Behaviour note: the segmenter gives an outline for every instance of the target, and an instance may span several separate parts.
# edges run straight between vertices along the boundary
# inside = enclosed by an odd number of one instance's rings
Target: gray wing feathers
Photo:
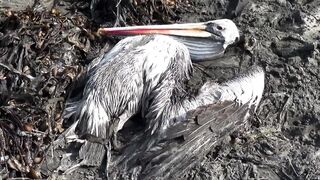
[[[129,146],[124,149],[121,155],[113,160],[113,166],[117,167],[111,170],[110,176],[118,178],[125,176],[137,177],[137,179],[165,179],[169,178],[173,179],[183,173],[187,168],[192,166],[199,159],[209,152],[212,146],[216,144],[221,138],[246,122],[249,112],[255,110],[261,98],[263,90],[264,74],[263,69],[255,67],[245,74],[247,75],[241,75],[233,80],[220,85],[214,84],[209,82],[203,87],[198,96],[193,99],[197,103],[191,103],[189,98],[185,99],[188,105],[200,104],[200,107],[193,108],[184,106],[185,110],[185,114],[180,114],[181,119],[175,123],[170,124],[163,133],[150,135],[145,133],[136,136]],[[255,86],[246,86],[255,83]],[[167,121],[175,121],[172,119],[167,119]]]

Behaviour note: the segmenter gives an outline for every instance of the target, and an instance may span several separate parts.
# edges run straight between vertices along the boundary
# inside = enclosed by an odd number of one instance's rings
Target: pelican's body
[[[190,123],[187,117],[188,112],[202,106],[213,106],[213,109],[230,109],[233,114],[226,114],[219,112],[215,118],[217,122],[224,121],[228,122],[230,116],[232,121],[237,113],[242,120],[247,117],[249,109],[255,109],[261,98],[264,85],[264,73],[259,67],[240,77],[220,85],[209,81],[200,88],[197,94],[189,94],[184,83],[189,80],[193,68],[191,58],[197,60],[216,57],[215,55],[223,53],[226,47],[236,41],[239,35],[235,25],[228,20],[219,20],[206,23],[219,30],[200,27],[209,32],[215,32],[214,36],[200,30],[197,24],[193,24],[191,29],[180,31],[186,27],[178,25],[179,34],[173,31],[162,33],[162,27],[156,27],[157,32],[148,30],[148,35],[140,35],[126,38],[122,40],[110,51],[92,63],[86,74],[86,84],[81,100],[72,103],[66,108],[66,112],[74,114],[75,122],[66,135],[75,134],[79,137],[89,134],[107,140],[107,168],[116,173],[125,174],[132,171],[137,172],[143,172],[143,166],[135,164],[128,168],[128,164],[138,161],[154,148],[160,142],[183,134],[193,137],[188,143],[195,143],[193,147],[186,149],[183,145],[174,147],[185,153],[194,148],[194,152],[200,151],[196,147],[203,142],[203,137],[209,138],[208,132],[212,119],[196,128],[181,129],[185,123]],[[116,134],[130,118],[140,112],[147,128],[132,140],[133,145],[127,144],[118,156],[113,158],[110,157],[110,150],[117,146]],[[89,165],[100,165],[95,157],[104,152],[103,146],[86,140],[79,151],[80,164]],[[181,157],[176,154],[172,160],[168,159],[167,164],[180,162],[185,165],[195,154],[189,153]],[[101,29],[100,34],[111,33],[123,35],[123,32],[128,33],[128,29]],[[195,31],[201,34],[200,41],[194,47],[194,36],[191,32]],[[134,27],[133,34],[139,34],[140,30]],[[225,102],[231,102],[226,107],[220,105]],[[204,47],[210,43],[210,48]],[[115,170],[118,165],[121,169]],[[157,172],[165,172],[163,169]],[[146,30],[146,26],[141,29]]]
[[[77,112],[77,118],[79,121],[76,129],[78,134],[92,134],[96,136],[105,138],[114,131],[117,132],[130,117],[141,111],[148,123],[156,129],[161,130],[166,128],[169,123],[165,120],[175,117],[189,109],[190,108],[183,108],[184,103],[191,103],[196,108],[197,101],[173,103],[176,95],[181,97],[186,96],[184,91],[183,84],[188,78],[192,69],[191,59],[186,46],[178,42],[167,36],[159,35],[149,35],[147,36],[140,36],[128,37],[121,41],[94,66],[87,72],[88,80],[86,84],[82,100]]]

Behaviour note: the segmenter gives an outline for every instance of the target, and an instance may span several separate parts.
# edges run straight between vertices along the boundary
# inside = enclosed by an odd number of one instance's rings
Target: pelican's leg
[[[107,137],[107,139],[110,139],[111,146],[113,150],[117,150],[116,151],[120,149],[120,146],[117,139],[117,127],[120,120],[118,117],[113,117],[112,119],[112,123],[110,123],[109,128],[110,129],[109,133]]]
[[[121,146],[118,140],[117,136],[117,132],[114,132],[111,136],[110,138],[112,146],[112,149],[116,151],[120,150],[121,148]]]
[[[114,130],[110,137],[112,146],[114,150],[120,150],[121,148],[121,143],[118,139],[118,132],[122,129],[124,125],[135,113],[134,111],[126,110],[124,113],[117,118],[114,118],[114,122],[113,125],[114,127],[110,128]]]

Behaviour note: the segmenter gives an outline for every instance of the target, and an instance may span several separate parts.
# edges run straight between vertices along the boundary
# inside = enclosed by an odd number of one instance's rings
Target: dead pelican
[[[133,164],[145,156],[152,160],[160,158],[156,155],[149,155],[157,143],[180,136],[189,137],[183,145],[176,147],[185,150],[183,159],[180,155],[170,156],[169,162],[175,164],[180,161],[184,165],[192,159],[187,159],[189,150],[193,149],[197,153],[197,147],[206,142],[202,138],[210,139],[207,131],[212,124],[212,120],[229,122],[238,118],[243,119],[247,118],[250,109],[255,110],[261,98],[264,87],[264,73],[260,68],[256,68],[237,78],[219,85],[210,81],[205,83],[199,90],[197,94],[189,94],[184,83],[189,79],[193,69],[191,61],[211,60],[222,55],[227,47],[239,39],[239,33],[237,27],[231,20],[222,19],[201,23],[115,28],[103,28],[98,30],[101,35],[138,35],[123,39],[110,51],[93,63],[87,71],[85,89],[80,100],[69,104],[66,109],[68,115],[73,114],[75,121],[66,134],[67,137],[74,134],[81,138],[90,135],[106,140],[107,148],[107,169],[113,172],[124,174],[130,163],[137,167],[131,168],[127,171],[144,172],[143,167]],[[135,144],[128,145],[113,162],[110,156],[110,150],[117,145],[117,132],[121,130],[128,119],[137,113],[141,113],[146,125],[139,139],[132,140]],[[99,165],[104,155],[104,146],[85,139],[79,151],[79,165]],[[215,118],[204,120],[195,127],[190,128],[190,122],[187,118],[189,112],[203,106],[210,106],[213,111],[217,111]],[[167,171],[161,170],[156,173],[149,168],[151,175]],[[117,165],[124,167],[115,171]],[[191,147],[186,150],[186,145]]]

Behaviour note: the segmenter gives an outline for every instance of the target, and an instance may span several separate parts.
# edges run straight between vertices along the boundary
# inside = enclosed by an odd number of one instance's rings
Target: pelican
[[[230,19],[222,19],[199,23],[111,28],[99,28],[98,33],[103,36],[128,36],[120,41],[107,53],[96,59],[89,67],[85,76],[85,87],[81,98],[76,101],[69,100],[65,109],[65,117],[73,117],[75,121],[65,135],[69,137],[74,135],[79,139],[84,139],[78,154],[79,164],[93,166],[98,166],[103,158],[107,158],[107,174],[113,174],[115,178],[121,175],[140,172],[149,176],[136,175],[136,178],[154,179],[154,175],[164,176],[173,172],[167,164],[172,164],[178,167],[179,161],[186,166],[191,165],[190,161],[200,149],[195,147],[201,147],[210,141],[209,128],[216,122],[235,122],[239,119],[246,119],[250,111],[256,109],[260,101],[264,87],[264,71],[258,67],[252,69],[236,78],[220,84],[209,81],[205,82],[195,95],[189,93],[186,84],[193,72],[193,62],[212,60],[224,55],[225,48],[239,40],[239,32],[236,26]],[[146,125],[144,129],[134,138],[124,147],[119,144],[117,138],[118,132],[123,129],[128,120],[139,112]],[[166,168],[156,171],[150,169],[150,160],[159,159],[159,154],[169,154],[158,150],[153,154],[155,148],[165,141],[172,142],[174,138],[184,136],[184,142],[176,147],[177,151],[172,150],[168,152],[180,152],[180,155],[171,153],[166,160]],[[196,126],[189,126],[195,121],[188,118],[191,112],[208,106],[214,117],[204,120]],[[90,141],[87,135],[103,139],[106,146]],[[136,165],[140,158],[147,158],[146,166]],[[118,157],[112,158],[110,152],[112,149],[119,150]],[[105,150],[107,146],[106,155],[102,154]],[[220,123],[217,127],[222,128]],[[128,167],[131,163],[132,168]]]

